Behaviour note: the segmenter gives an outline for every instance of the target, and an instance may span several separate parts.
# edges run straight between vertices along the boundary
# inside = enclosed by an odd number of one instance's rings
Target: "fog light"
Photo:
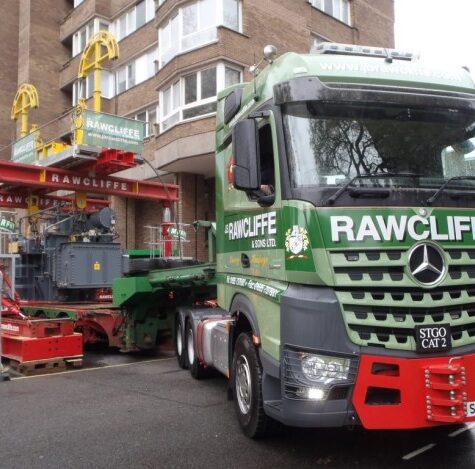
[[[309,388],[307,391],[307,395],[308,399],[317,400],[323,400],[325,396],[325,394],[323,390],[319,388]]]

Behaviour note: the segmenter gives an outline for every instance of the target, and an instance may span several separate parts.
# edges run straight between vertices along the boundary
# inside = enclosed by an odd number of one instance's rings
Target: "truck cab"
[[[239,421],[249,437],[264,433],[271,419],[295,426],[327,427],[360,424],[369,429],[417,428],[475,420],[475,307],[475,84],[466,69],[429,66],[409,53],[381,48],[324,43],[315,54],[287,53],[274,60],[250,82],[222,91],[218,98],[216,138],[216,228],[218,305],[235,319],[231,376]]]

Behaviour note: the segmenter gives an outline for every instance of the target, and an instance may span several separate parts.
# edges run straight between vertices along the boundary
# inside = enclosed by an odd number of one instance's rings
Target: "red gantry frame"
[[[45,167],[16,163],[9,161],[0,161],[0,183],[8,187],[7,191],[26,194],[31,193],[45,194],[59,190],[63,190],[96,194],[101,194],[148,200],[171,202],[178,200],[178,185],[132,180],[109,176],[93,176],[59,168]],[[4,187],[0,187],[4,191]]]

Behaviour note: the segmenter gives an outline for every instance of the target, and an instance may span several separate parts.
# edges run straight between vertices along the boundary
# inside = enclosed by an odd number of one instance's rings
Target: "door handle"
[[[249,268],[250,266],[250,260],[248,255],[244,253],[242,253],[241,256],[241,264],[243,268]]]

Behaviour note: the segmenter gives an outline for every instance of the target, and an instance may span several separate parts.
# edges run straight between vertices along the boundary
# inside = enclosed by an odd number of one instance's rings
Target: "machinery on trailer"
[[[121,310],[112,306],[112,280],[126,271],[135,271],[135,262],[120,248],[115,231],[116,218],[107,195],[162,202],[167,209],[177,200],[178,189],[176,185],[126,179],[113,176],[117,172],[140,164],[146,123],[100,112],[100,70],[104,61],[118,58],[118,44],[110,33],[101,31],[91,39],[81,57],[79,79],[83,80],[92,71],[95,79],[94,111],[87,109],[85,100],[81,99],[74,109],[63,116],[63,133],[53,140],[44,140],[47,129],[33,125],[28,128],[28,111],[39,106],[38,93],[32,83],[19,86],[12,108],[12,120],[21,119],[21,137],[12,146],[12,161],[0,161],[0,207],[11,209],[26,209],[17,227],[12,219],[0,217],[0,235],[7,230],[9,236],[0,238],[0,267],[7,271],[12,282],[2,301],[3,355],[21,362],[70,356],[70,352],[52,343],[52,337],[64,344],[70,335],[81,348],[74,355],[82,355],[82,343],[105,342],[111,346],[122,347],[124,343],[125,318]],[[42,342],[51,344],[46,352],[41,349]],[[24,344],[31,345],[27,354]],[[69,195],[58,194],[61,190]]]
[[[269,65],[261,72],[254,66],[255,79],[221,92],[218,97],[216,139],[216,223],[207,226],[216,236],[216,259],[210,263],[127,276],[114,282],[114,303],[126,312],[130,342],[139,341],[153,321],[174,324],[178,363],[198,379],[214,368],[228,376],[238,419],[246,435],[254,438],[267,432],[275,422],[305,427],[332,427],[360,424],[369,429],[408,429],[475,421],[475,203],[475,85],[466,69],[434,68],[401,51],[324,43],[314,55],[288,53],[275,60],[275,49],[269,46],[264,52]]]

